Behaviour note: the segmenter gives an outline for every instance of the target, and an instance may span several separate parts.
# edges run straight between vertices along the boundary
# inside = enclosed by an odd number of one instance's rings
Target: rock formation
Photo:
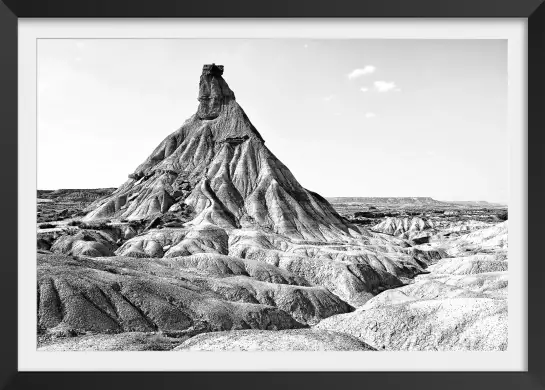
[[[254,226],[294,238],[321,241],[345,239],[359,234],[358,229],[345,221],[337,214],[325,199],[301,186],[286,166],[265,146],[265,142],[236,101],[233,93],[223,78],[223,66],[204,65],[199,86],[199,104],[197,113],[190,118],[176,131],[167,137],[139,167],[130,175],[130,179],[111,195],[90,205],[85,220],[121,218],[130,220],[147,218],[166,213],[182,203],[190,207],[194,214],[194,224],[209,223],[228,229]]]
[[[223,107],[227,105],[232,100],[236,100],[233,92],[222,77],[224,67],[221,65],[210,64],[212,65],[204,65],[199,85],[199,94],[198,98],[199,102],[199,106],[197,112],[197,116],[202,120],[209,120],[217,118],[221,114]]]
[[[339,215],[326,199],[302,186],[284,164],[275,157],[238,103],[223,76],[223,65],[204,65],[200,79],[197,111],[177,130],[165,138],[119,188],[88,205],[82,220],[65,217],[38,231],[38,328],[42,350],[148,350],[152,349],[201,350],[263,350],[504,349],[506,345],[506,275],[507,223],[470,222],[459,224],[418,217],[377,219],[370,230],[357,226]],[[432,198],[409,198],[421,207]],[[55,338],[70,336],[72,341],[55,342]],[[439,324],[437,319],[452,316],[452,321]],[[497,329],[488,336],[483,329],[493,326]],[[425,340],[432,328],[436,341]]]

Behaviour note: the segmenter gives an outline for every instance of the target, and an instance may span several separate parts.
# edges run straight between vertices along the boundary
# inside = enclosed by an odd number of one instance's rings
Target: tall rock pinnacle
[[[221,65],[209,64],[203,66],[202,74],[200,78],[198,99],[199,103],[197,114],[200,119],[214,119],[219,116],[223,106],[232,100],[236,100],[233,92],[222,77],[224,67]]]
[[[235,99],[235,95],[222,77],[224,68],[220,65],[204,65],[200,79],[197,112],[176,131],[165,138],[146,160],[129,175],[129,180],[108,197],[95,202],[87,210],[86,220],[119,218],[133,220],[147,219],[184,209],[191,209],[195,218],[186,225],[214,225],[227,230],[245,228],[264,229],[296,238],[312,240],[347,239],[359,233],[356,227],[344,221],[324,198],[303,188],[284,164],[266,147],[263,139]]]

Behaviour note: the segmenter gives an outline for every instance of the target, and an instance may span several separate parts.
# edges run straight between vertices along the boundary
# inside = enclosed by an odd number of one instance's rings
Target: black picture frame
[[[540,0],[381,0],[370,1],[352,0],[306,0],[302,1],[282,0],[263,2],[252,0],[210,0],[198,2],[155,0],[3,0],[0,10],[0,92],[1,144],[0,161],[3,189],[0,193],[1,215],[4,221],[1,227],[0,243],[3,256],[0,268],[1,345],[0,386],[7,389],[119,389],[198,388],[224,387],[277,389],[281,387],[344,389],[371,387],[386,389],[410,388],[427,389],[536,389],[545,387],[545,338],[542,333],[545,326],[541,299],[545,296],[544,267],[539,251],[542,232],[540,222],[545,219],[545,208],[540,205],[544,198],[545,142],[545,80],[543,75],[545,68],[545,7]],[[372,17],[525,18],[528,22],[528,252],[528,372],[356,372],[240,372],[116,373],[112,372],[48,373],[17,372],[17,146],[17,19],[28,18],[84,17],[337,17],[368,18]]]

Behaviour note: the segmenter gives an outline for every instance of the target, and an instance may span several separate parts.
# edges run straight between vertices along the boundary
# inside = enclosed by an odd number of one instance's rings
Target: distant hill
[[[91,203],[99,199],[109,195],[116,189],[114,188],[101,188],[97,189],[69,189],[47,190],[37,190],[38,222],[47,222],[61,220],[74,217],[80,213]]]
[[[87,202],[95,200],[111,194],[116,188],[99,188],[97,189],[69,189],[47,190],[37,190],[37,197],[41,199],[50,199],[58,201]]]
[[[507,205],[505,204],[497,203],[493,203],[485,201],[448,201],[450,202],[445,202],[443,203],[456,204],[466,206],[489,207],[507,207]]]
[[[483,201],[442,201],[436,200],[430,197],[328,197],[327,200],[333,204],[355,204],[372,206],[395,207],[417,207],[421,206],[454,207],[488,207],[492,208],[497,207],[508,207],[505,205]]]
[[[430,197],[331,197],[326,199],[332,203],[363,203],[371,205],[441,205],[445,202],[438,201]]]

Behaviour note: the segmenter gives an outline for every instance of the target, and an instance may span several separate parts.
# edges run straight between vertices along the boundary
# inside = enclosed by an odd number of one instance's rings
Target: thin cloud
[[[304,48],[306,49],[310,46],[308,44],[304,44]]]
[[[335,97],[335,95],[329,95],[331,96],[327,96],[323,98],[324,101],[328,102],[334,99]]]
[[[371,65],[368,65],[363,68],[359,68],[355,69],[351,72],[348,75],[348,79],[352,80],[368,74],[374,73],[376,69],[376,67]]]
[[[366,92],[369,91],[369,88],[365,87],[361,87],[360,89],[362,92]]]
[[[393,90],[400,91],[400,90],[395,83],[396,82],[380,81],[375,81],[374,84],[375,89],[379,92],[388,92]]]
[[[367,112],[365,115],[366,118],[372,118],[376,117],[376,114],[372,112]]]

